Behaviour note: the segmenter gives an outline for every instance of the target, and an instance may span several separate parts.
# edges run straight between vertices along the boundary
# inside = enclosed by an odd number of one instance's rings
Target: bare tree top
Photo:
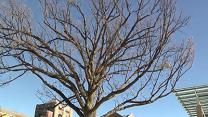
[[[191,66],[193,58],[193,44],[190,39],[187,41],[175,38],[174,34],[187,24],[189,18],[185,17],[176,10],[175,1],[171,0],[81,0],[40,0],[41,10],[40,16],[41,20],[37,22],[31,18],[31,11],[25,5],[14,2],[0,10],[0,70],[1,74],[5,74],[14,73],[18,75],[1,83],[3,85],[23,76],[26,72],[36,76],[50,89],[50,93],[64,103],[74,109],[79,116],[90,117],[96,114],[96,110],[104,103],[114,99],[115,106],[104,115],[104,117],[114,112],[137,106],[148,104],[171,93],[176,84],[179,79]]]

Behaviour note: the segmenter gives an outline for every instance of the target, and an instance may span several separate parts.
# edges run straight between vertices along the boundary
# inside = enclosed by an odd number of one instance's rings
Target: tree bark
[[[90,113],[88,113],[90,114],[85,117],[96,117],[96,111]]]
[[[94,106],[94,98],[95,94],[92,94],[89,98],[88,104],[89,110],[91,110]],[[86,117],[96,117],[96,110],[93,111],[88,111]]]
[[[84,115],[84,117],[96,117],[96,111],[90,112],[92,111],[86,111]]]

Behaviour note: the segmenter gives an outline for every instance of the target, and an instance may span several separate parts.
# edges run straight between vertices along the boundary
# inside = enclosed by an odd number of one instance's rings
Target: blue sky
[[[187,72],[182,78],[176,87],[183,87],[196,85],[203,84],[208,84],[207,70],[208,70],[208,30],[207,31],[208,23],[208,12],[207,14],[208,9],[207,4],[208,6],[208,0],[177,0],[177,7],[182,10],[184,14],[191,17],[191,20],[187,27],[182,30],[179,34],[179,38],[187,38],[192,37],[194,42],[195,50],[195,57],[192,69]],[[9,85],[2,88],[0,88],[0,106],[15,110],[21,112],[25,113],[32,116],[34,116],[35,104],[41,103],[39,99],[35,96],[36,92],[40,87],[40,83],[39,80],[34,78],[28,75],[23,78],[15,81]],[[126,114],[133,113],[137,117],[189,117],[185,111],[177,100],[175,96],[172,94],[150,105],[143,106],[134,108],[130,110],[121,112],[121,114]],[[36,4],[37,0],[25,0],[31,7],[36,8],[37,6]],[[37,10],[34,15],[38,14]],[[103,107],[103,112],[106,107]],[[102,113],[101,111],[97,113]]]

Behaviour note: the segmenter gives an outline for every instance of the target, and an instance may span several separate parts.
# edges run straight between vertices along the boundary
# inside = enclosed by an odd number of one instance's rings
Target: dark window
[[[58,117],[62,117],[62,115],[60,114],[58,114]]]

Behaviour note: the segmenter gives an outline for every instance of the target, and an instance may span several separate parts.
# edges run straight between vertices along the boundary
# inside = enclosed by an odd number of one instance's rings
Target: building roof
[[[202,86],[197,86],[185,88],[177,89],[174,91],[174,93],[178,98],[178,99],[189,115],[191,117],[195,117],[197,116],[197,112],[196,107],[199,103],[201,105],[206,116],[208,116],[208,85],[200,85]]]
[[[107,117],[124,117],[122,116],[121,115],[117,113],[114,113],[109,116]]]
[[[133,117],[135,116],[131,113],[130,115],[124,116],[121,115],[117,113],[114,113],[109,116],[107,117]]]

